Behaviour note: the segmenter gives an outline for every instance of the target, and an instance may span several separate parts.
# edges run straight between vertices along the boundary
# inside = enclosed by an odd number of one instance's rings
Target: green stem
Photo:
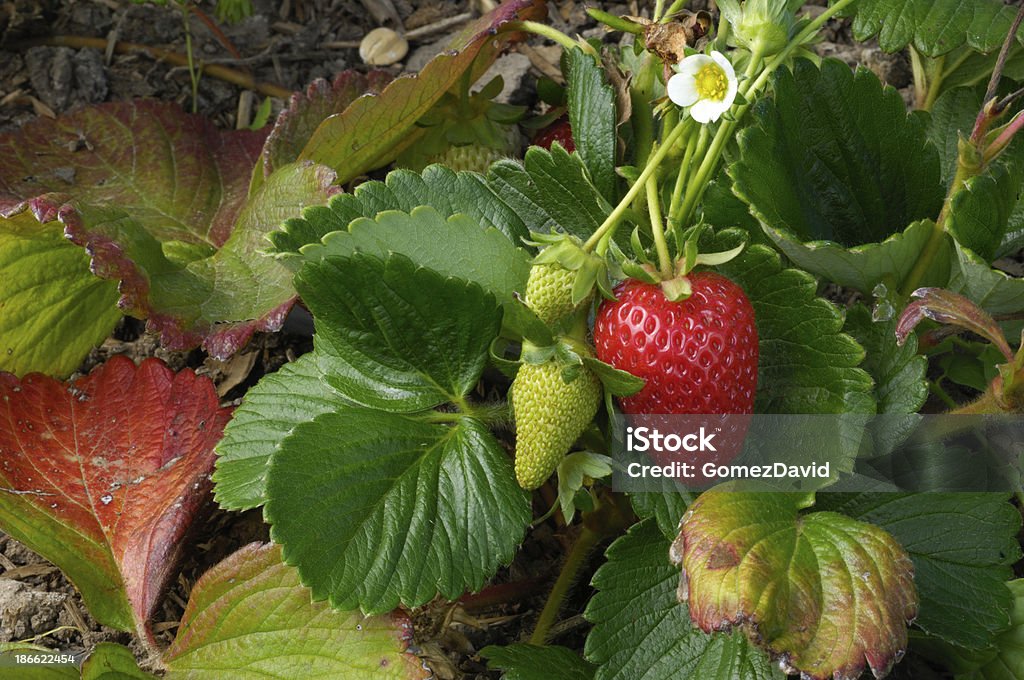
[[[524,20],[520,21],[510,21],[501,26],[501,32],[520,31],[531,33],[548,39],[558,44],[568,51],[578,47],[595,58],[599,56],[592,46],[588,42],[575,40],[566,34],[550,26],[534,21]]]
[[[699,144],[706,143],[707,135],[707,126],[701,126],[700,134],[696,135],[689,134],[687,146],[675,183],[670,204],[669,219],[670,225],[676,223],[684,189],[686,185],[694,155]],[[688,119],[681,124],[688,126],[693,119]]]
[[[642,25],[625,19],[620,18],[598,9],[594,8],[587,8],[586,11],[588,15],[613,30],[617,30],[636,35],[642,35],[644,30]]]
[[[662,219],[657,179],[653,173],[647,181],[647,200],[651,223],[653,237],[658,257],[660,275],[666,280],[672,277],[673,269],[672,263],[665,237]]]
[[[567,595],[585,562],[588,555],[600,540],[601,534],[584,525],[565,562],[540,615],[529,641],[533,645],[544,645],[548,634],[557,617]]]
[[[655,8],[651,19],[655,22],[659,22],[663,16],[664,4],[664,0],[655,0]]]
[[[660,62],[653,54],[647,53],[642,66],[634,79],[630,90],[631,110],[630,121],[633,131],[634,165],[639,166],[644,165],[649,157],[654,137],[654,117],[651,105],[654,84]]]
[[[190,12],[186,3],[180,3],[179,7],[181,11],[186,44],[187,62],[191,83],[192,113],[198,113],[198,96],[199,74],[195,67],[189,19]]]
[[[591,237],[583,245],[584,252],[590,252],[599,243],[606,233],[613,231],[633,201],[645,187],[647,181],[653,174],[659,165],[685,130],[685,126],[677,125],[664,140],[662,144],[650,158],[641,174],[622,199]]]

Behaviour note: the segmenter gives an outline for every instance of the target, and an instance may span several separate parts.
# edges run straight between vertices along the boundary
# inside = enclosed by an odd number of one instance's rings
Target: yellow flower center
[[[722,68],[718,64],[712,63],[706,65],[699,70],[695,77],[695,85],[699,98],[705,100],[721,101],[725,99],[728,88],[728,77]]]

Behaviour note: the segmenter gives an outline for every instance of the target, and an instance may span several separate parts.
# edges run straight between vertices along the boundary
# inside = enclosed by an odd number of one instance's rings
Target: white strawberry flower
[[[698,122],[704,124],[716,121],[731,107],[736,98],[738,87],[738,82],[734,68],[727,58],[718,51],[712,51],[710,55],[698,54],[687,57],[672,68],[677,72],[668,80],[667,87],[669,98],[676,104],[682,107],[689,107],[690,116]]]

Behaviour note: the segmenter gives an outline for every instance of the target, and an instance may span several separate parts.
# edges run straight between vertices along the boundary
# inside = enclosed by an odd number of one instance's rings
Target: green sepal
[[[645,283],[654,284],[658,283],[658,277],[648,267],[631,260],[626,260],[620,264],[623,273],[630,278],[636,279]]]
[[[617,175],[618,174],[626,180],[631,186],[638,180],[643,170],[634,166],[620,166],[616,168]]]
[[[522,349],[520,357],[520,363],[541,364],[545,363],[556,356],[558,344],[554,343],[549,345],[538,346],[525,341],[522,345]]]
[[[584,362],[588,354],[587,350],[579,347],[578,343],[567,338],[563,338],[555,346],[554,356],[559,363],[561,368],[561,374],[563,381],[567,384],[571,383],[579,377],[581,371],[584,367]]]
[[[634,256],[639,262],[646,264],[651,261],[641,241],[639,227],[635,227],[631,235],[630,241]]]
[[[574,305],[578,305],[591,296],[595,284],[601,272],[607,269],[605,263],[599,259],[589,259],[582,264],[577,272],[572,291],[572,301]]]
[[[538,317],[538,315],[515,293],[513,304],[507,305],[504,310],[503,327],[508,328],[514,328],[521,334],[523,338],[538,346],[552,345],[555,341],[550,328]]]
[[[522,362],[506,358],[504,350],[512,346],[513,342],[504,337],[498,336],[493,339],[489,346],[488,350],[490,363],[504,375],[510,379],[514,379]]]
[[[489,100],[494,99],[497,95],[501,93],[504,88],[504,82],[503,77],[499,74],[494,77],[477,92],[475,96]]]
[[[583,357],[584,365],[594,373],[601,381],[609,393],[615,396],[629,396],[638,392],[644,387],[646,381],[626,371],[618,369],[593,357]]]

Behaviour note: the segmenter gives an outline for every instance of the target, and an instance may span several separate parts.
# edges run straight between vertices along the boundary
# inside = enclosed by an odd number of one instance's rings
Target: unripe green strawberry
[[[426,164],[440,163],[455,171],[471,171],[486,174],[491,164],[511,155],[500,150],[476,143],[459,146],[450,146],[447,150],[428,159]]]
[[[562,379],[562,366],[555,359],[538,364],[524,363],[520,368],[511,390],[511,400],[515,419],[517,436],[515,462],[516,477],[521,487],[527,490],[537,489],[552,474],[575,440],[581,435],[595,415],[600,404],[602,393],[601,381],[589,369],[582,367],[574,380],[568,384]]]
[[[551,325],[568,317],[578,307],[572,303],[572,291],[576,273],[555,264],[535,264],[531,269],[526,288],[526,303],[546,324]]]

